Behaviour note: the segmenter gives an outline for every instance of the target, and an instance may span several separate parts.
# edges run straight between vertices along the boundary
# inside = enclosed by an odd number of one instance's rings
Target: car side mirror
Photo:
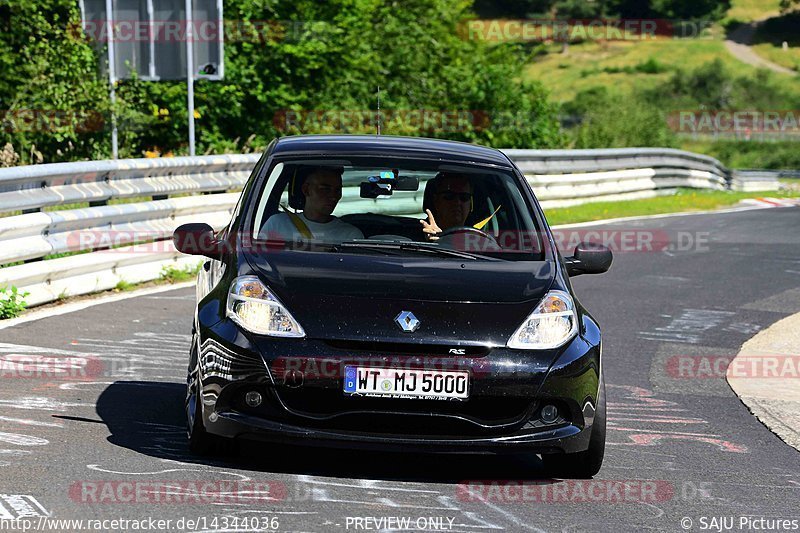
[[[611,266],[613,259],[613,255],[610,249],[603,245],[587,242],[581,242],[575,249],[573,257],[564,258],[569,276],[574,276],[582,274],[597,274],[606,272]]]
[[[226,242],[216,238],[213,228],[209,225],[205,223],[188,223],[180,226],[173,232],[173,242],[177,250],[185,254],[205,256],[214,259],[220,259],[226,248]]]

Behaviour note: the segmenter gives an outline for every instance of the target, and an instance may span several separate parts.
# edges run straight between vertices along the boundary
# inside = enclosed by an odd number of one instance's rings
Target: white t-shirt
[[[326,223],[315,222],[306,218],[303,213],[296,214],[305,224],[317,242],[338,243],[355,239],[363,239],[365,235],[357,228],[334,216],[332,220]],[[295,242],[307,240],[296,227],[287,213],[277,213],[269,218],[260,233],[259,239],[280,240]]]

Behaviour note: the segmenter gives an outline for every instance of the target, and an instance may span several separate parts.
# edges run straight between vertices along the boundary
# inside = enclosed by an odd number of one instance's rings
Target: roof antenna
[[[380,86],[378,86],[377,89],[377,135],[381,136],[381,123],[380,100]]]

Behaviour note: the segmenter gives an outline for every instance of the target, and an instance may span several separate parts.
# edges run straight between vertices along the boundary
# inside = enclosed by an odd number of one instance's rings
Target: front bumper
[[[429,356],[388,351],[357,344],[350,347],[314,340],[252,338],[226,319],[200,331],[198,374],[202,397],[204,426],[208,432],[226,437],[339,448],[434,452],[516,452],[529,449],[539,453],[579,452],[588,448],[598,391],[600,370],[600,335],[596,323],[584,313],[580,335],[556,351],[530,352],[505,348],[475,349],[467,356]],[[353,398],[343,394],[343,369],[345,364],[415,367],[468,370],[471,375],[470,399],[463,401],[406,400],[387,398]],[[557,404],[561,416],[552,424],[543,423],[538,413],[545,404]],[[245,403],[246,392],[258,392],[264,401],[257,407]]]

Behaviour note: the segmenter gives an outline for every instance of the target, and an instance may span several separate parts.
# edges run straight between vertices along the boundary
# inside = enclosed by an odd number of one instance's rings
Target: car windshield
[[[341,160],[288,160],[276,162],[267,172],[252,200],[251,229],[255,242],[266,242],[293,250],[409,255],[478,260],[541,260],[543,256],[541,237],[536,220],[517,179],[510,170],[496,167],[403,159],[349,157]]]

